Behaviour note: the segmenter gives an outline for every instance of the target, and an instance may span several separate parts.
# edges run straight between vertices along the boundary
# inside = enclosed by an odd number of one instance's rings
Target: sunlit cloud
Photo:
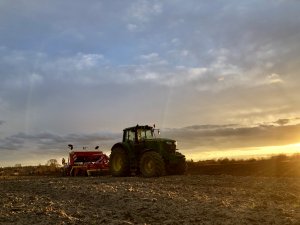
[[[283,81],[280,77],[280,75],[276,74],[272,74],[267,77],[268,81],[270,84],[274,84],[283,83]]]

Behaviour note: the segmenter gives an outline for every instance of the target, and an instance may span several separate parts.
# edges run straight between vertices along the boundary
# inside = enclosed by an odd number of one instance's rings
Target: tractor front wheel
[[[123,148],[118,147],[113,149],[111,155],[110,154],[109,167],[110,171],[113,177],[114,176],[118,176],[116,177],[124,176],[128,176],[129,172],[129,163],[128,156]]]
[[[145,177],[157,177],[161,176],[165,174],[165,164],[162,158],[159,153],[152,151],[148,151],[150,152],[146,152],[141,156],[140,163],[140,170],[141,174]]]

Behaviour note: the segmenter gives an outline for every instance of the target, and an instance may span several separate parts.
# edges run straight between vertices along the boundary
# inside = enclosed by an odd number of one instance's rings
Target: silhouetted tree
[[[58,163],[56,159],[52,159],[48,160],[48,161],[46,165],[52,167],[58,167],[59,164]]]

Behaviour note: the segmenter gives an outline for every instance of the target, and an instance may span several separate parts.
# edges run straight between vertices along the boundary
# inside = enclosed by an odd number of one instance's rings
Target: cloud
[[[207,73],[207,68],[190,68],[188,71],[188,77],[185,79],[190,80],[199,80],[197,79],[201,78],[201,76],[205,75],[206,71]]]
[[[267,77],[268,83],[272,84],[276,84],[283,83],[283,81],[280,76],[281,75],[276,74],[272,74],[268,76]]]
[[[135,24],[130,23],[126,25],[128,26],[127,27],[129,31],[136,31],[138,28],[139,27]]]
[[[99,54],[86,54],[78,53],[73,63],[74,64],[75,64],[77,68],[81,70],[85,68],[88,68],[96,66],[96,65],[104,59],[103,55]]]
[[[69,144],[73,144],[75,147],[80,149],[81,147],[86,146],[93,147],[92,144],[99,145],[103,148],[103,145],[106,149],[108,148],[107,143],[111,144],[115,142],[120,138],[121,134],[111,133],[103,133],[83,134],[75,133],[64,135],[60,135],[52,133],[47,133],[47,132],[35,134],[28,134],[22,132],[9,136],[1,140],[0,151],[9,150],[19,151],[24,150],[31,152],[33,151],[39,154],[42,154],[46,151],[51,151],[57,153],[63,149]]]
[[[237,125],[196,125],[179,129],[169,129],[163,130],[163,134],[167,136],[172,137],[178,141],[181,145],[182,149],[190,149],[192,148],[201,150],[218,149],[227,149],[248,148],[260,146],[267,146],[284,145],[292,143],[298,143],[299,141],[298,135],[300,131],[300,124],[293,125],[277,126],[270,125],[247,127],[234,127]]]
[[[157,53],[149,53],[151,54],[141,55],[141,59],[148,60],[152,60],[150,61],[155,60],[159,57],[159,54]]]
[[[74,83],[85,85],[125,83],[138,83],[144,80],[149,80],[149,74],[159,74],[160,79],[151,79],[154,84],[172,86],[184,85],[192,81],[200,80],[205,84],[208,77],[208,68],[187,68],[175,69],[169,66],[167,61],[160,57],[158,53],[152,53],[141,55],[140,59],[144,61],[144,64],[131,65],[115,67],[101,54],[79,53],[69,56],[52,58],[46,54],[25,52],[11,52],[7,51],[2,54],[4,59],[0,64],[2,65],[2,73],[12,75],[4,75],[2,84],[0,84],[3,88],[22,88],[42,85],[54,83],[68,82],[69,84]],[[17,60],[18,58],[22,61]]]
[[[155,1],[151,3],[142,0],[129,3],[94,3],[89,5],[73,4],[70,11],[66,15],[62,8],[53,3],[44,5],[32,3],[19,12],[29,21],[38,18],[48,25],[44,35],[52,38],[40,38],[44,42],[29,41],[32,46],[31,50],[19,48],[18,43],[25,43],[16,39],[12,45],[19,50],[4,46],[7,51],[2,53],[12,57],[8,59],[2,58],[3,65],[1,73],[34,73],[40,76],[68,77],[69,80],[78,80],[78,82],[138,82],[143,80],[145,74],[159,74],[163,79],[151,79],[158,84],[170,86],[188,85],[192,82],[198,83],[196,90],[220,90],[237,86],[251,86],[267,84],[289,83],[293,78],[298,79],[296,75],[280,75],[289,73],[286,68],[285,62],[296,65],[295,55],[297,51],[297,39],[299,31],[294,15],[298,4],[289,2],[280,3],[276,1],[270,5],[260,3],[260,11],[256,10],[255,2],[246,4],[234,1],[223,3],[219,7],[204,2],[200,3],[193,1],[183,7],[177,2],[167,1],[163,2]],[[147,24],[147,29],[143,33],[133,37],[120,27],[123,23],[130,30],[136,30],[142,25]],[[51,20],[43,16],[49,14],[51,18],[59,17],[62,21],[59,25],[53,26]],[[75,17],[77,10],[82,9],[91,13],[80,19]],[[8,23],[16,24],[22,18],[17,16],[14,20],[2,19]],[[32,36],[40,32],[38,25],[32,25]],[[20,34],[14,36],[23,37],[29,34],[26,30],[17,29]],[[56,30],[65,31],[75,31],[66,36]],[[3,12],[11,10],[11,6],[5,3]],[[116,14],[109,10],[116,7],[121,10]],[[85,37],[77,40],[74,33],[80,34]],[[208,18],[210,14],[217,15],[213,21]],[[105,26],[105,20],[109,20],[112,26]],[[175,26],[171,26],[173,21],[182,21]],[[11,14],[3,13],[6,17],[11,18]],[[288,36],[284,33],[293,33],[292,38]],[[277,26],[278,22],[289,26]],[[70,3],[62,3],[57,5],[65,6]],[[3,43],[8,44],[8,40],[4,39]],[[256,20],[265,22],[256,24]],[[289,12],[288,17],[282,16]],[[178,66],[185,69],[177,70]],[[272,17],[275,13],[279,17]],[[113,29],[114,35],[110,35]],[[3,34],[8,35],[8,31]]]
[[[180,129],[196,130],[200,130],[213,129],[225,128],[232,127],[236,127],[239,125],[237,124],[232,124],[218,125],[214,125],[209,124],[205,125],[196,125],[188,126]]]
[[[293,118],[289,118],[279,119],[271,123],[282,126],[289,124],[292,125],[298,124],[300,119],[299,117],[291,117]]]
[[[278,119],[278,120],[273,123],[275,123],[282,126],[283,125],[285,125],[289,123],[290,121],[290,119]]]
[[[149,22],[150,19],[154,16],[162,13],[162,5],[159,1],[155,1],[150,3],[148,1],[144,0],[139,0],[132,3],[128,10],[128,17],[129,17],[137,21],[138,22]]]
[[[83,120],[97,120],[107,124],[105,121],[111,121],[117,118],[119,122],[125,119],[123,114],[116,112],[122,112],[125,102],[139,102],[126,108],[126,119],[132,116],[131,111],[139,110],[142,106],[149,110],[148,102],[154,102],[158,108],[150,111],[158,114],[154,116],[149,111],[144,113],[144,117],[149,118],[153,117],[168,121],[178,121],[178,117],[183,118],[175,125],[180,126],[197,122],[220,123],[225,122],[231,123],[254,124],[261,123],[268,119],[271,123],[277,118],[284,118],[289,110],[289,117],[296,116],[300,110],[299,102],[293,99],[299,91],[298,87],[291,89],[286,81],[280,86],[266,85],[265,76],[252,79],[244,74],[233,75],[220,73],[211,65],[204,67],[194,67],[182,66],[174,67],[170,64],[161,64],[162,56],[155,52],[151,52],[140,56],[146,57],[144,64],[122,65],[117,66],[107,61],[104,54],[81,53],[53,58],[46,54],[25,52],[13,52],[6,50],[2,56],[9,60],[0,61],[1,80],[0,89],[2,104],[8,106],[0,109],[13,109],[15,119],[10,118],[12,113],[5,112],[6,116],[2,118],[11,124],[13,119],[23,125],[25,121],[38,129],[38,123],[46,127],[50,126],[52,130],[61,129],[65,132],[71,132],[76,122],[85,127]],[[60,126],[62,118],[66,118],[69,125],[65,127]],[[98,120],[95,112],[102,115]],[[166,118],[157,116],[169,114]],[[24,128],[13,128],[20,130],[25,131]],[[115,115],[112,120],[109,115]],[[223,80],[219,81],[222,74]],[[273,96],[267,98],[261,96]],[[138,58],[138,63],[142,59]],[[136,94],[139,89],[139,95]]]
[[[20,149],[24,145],[24,141],[23,139],[19,139],[19,138],[13,135],[14,136],[10,136],[3,139],[1,139],[0,146],[0,150],[16,150]]]

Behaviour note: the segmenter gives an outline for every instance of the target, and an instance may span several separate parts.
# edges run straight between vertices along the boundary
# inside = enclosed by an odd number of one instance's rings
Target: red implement
[[[64,165],[65,171],[65,175],[70,176],[84,176],[88,175],[89,176],[96,173],[108,172],[109,168],[109,157],[101,151],[71,151],[69,154],[69,158],[68,163]]]

